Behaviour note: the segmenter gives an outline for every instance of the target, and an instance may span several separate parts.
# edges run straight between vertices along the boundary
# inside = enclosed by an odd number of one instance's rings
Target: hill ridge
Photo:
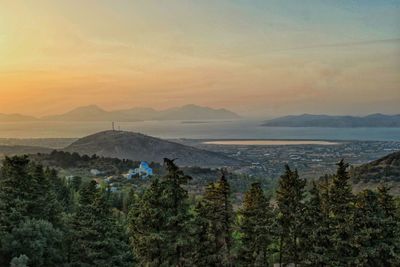
[[[232,166],[241,165],[240,161],[231,158],[223,154],[209,151],[185,145],[135,132],[119,131],[108,130],[96,133],[79,139],[62,150],[70,152],[76,152],[80,154],[92,155],[95,154],[100,156],[113,157],[123,159],[129,159],[137,161],[147,161],[162,162],[164,157],[171,158],[178,158],[178,164],[184,166],[218,167],[225,166]]]

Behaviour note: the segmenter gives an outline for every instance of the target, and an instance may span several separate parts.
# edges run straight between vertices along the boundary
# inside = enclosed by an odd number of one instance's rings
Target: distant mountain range
[[[38,119],[32,116],[28,116],[19,114],[0,114],[0,122],[16,122],[29,121],[33,121],[38,120]]]
[[[276,127],[400,127],[400,115],[389,115],[381,114],[377,113],[362,117],[350,116],[341,116],[319,115],[305,114],[299,115],[295,115],[280,117],[275,119],[269,120],[262,124],[263,126]]]
[[[61,150],[72,152],[76,152],[80,154],[92,155],[95,154],[100,156],[124,159],[130,159],[136,161],[163,162],[163,158],[177,158],[177,163],[181,166],[221,167],[226,166],[237,166],[242,164],[242,162],[219,153],[204,150],[149,136],[137,133],[122,131],[104,131],[79,139],[64,149]]]
[[[188,105],[162,110],[157,110],[150,108],[136,108],[108,111],[107,111],[95,105],[91,105],[89,106],[79,107],[63,114],[54,115],[38,118],[17,114],[0,114],[0,122],[25,121],[33,121],[37,120],[50,121],[114,121],[125,122],[151,120],[190,120],[213,119],[236,119],[240,116],[231,111],[224,109],[216,109],[194,105]]]

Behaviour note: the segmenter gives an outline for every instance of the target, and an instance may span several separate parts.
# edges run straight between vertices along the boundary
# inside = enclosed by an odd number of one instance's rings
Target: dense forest
[[[82,181],[79,177],[68,181],[58,176],[57,171],[30,160],[27,156],[5,157],[0,170],[0,266],[165,266],[271,266],[275,264],[302,266],[400,266],[400,239],[399,208],[386,185],[381,185],[376,191],[365,190],[355,195],[352,191],[347,164],[342,161],[338,163],[336,175],[309,183],[288,166],[280,178],[275,192],[272,197],[265,193],[260,182],[252,183],[245,194],[240,207],[233,209],[231,185],[227,174],[223,172],[207,185],[200,196],[193,197],[187,190],[191,178],[171,160],[164,159],[165,174],[161,177],[153,179],[145,189],[132,191],[126,196],[118,199],[108,188],[98,187],[95,181]]]

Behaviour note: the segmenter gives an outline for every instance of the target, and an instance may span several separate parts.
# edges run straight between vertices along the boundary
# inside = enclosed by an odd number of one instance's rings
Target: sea
[[[373,141],[400,141],[400,128],[336,128],[314,127],[267,127],[261,126],[263,120],[256,120],[243,119],[239,120],[186,121],[151,121],[129,122],[114,122],[114,129],[119,130],[138,132],[149,135],[162,138],[173,139],[181,138],[192,139],[241,140],[348,140]],[[37,121],[33,122],[0,122],[0,138],[78,138],[101,131],[112,130],[112,122],[52,122]]]

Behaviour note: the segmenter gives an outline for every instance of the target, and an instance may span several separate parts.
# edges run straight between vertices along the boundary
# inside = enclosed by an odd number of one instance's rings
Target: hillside
[[[372,189],[376,188],[380,183],[385,183],[392,187],[391,193],[393,194],[400,195],[400,151],[388,155],[384,157],[379,159],[362,165],[351,169],[350,172],[354,185],[353,187],[355,191],[359,191],[367,188]]]
[[[137,161],[146,161],[163,162],[163,158],[178,158],[177,163],[181,166],[191,166],[216,167],[240,165],[242,162],[230,158],[222,154],[208,151],[168,141],[137,133],[121,131],[104,131],[80,139],[70,145],[62,150],[70,152],[76,152],[80,154],[92,155],[95,154],[101,156],[132,160]]]
[[[392,181],[400,182],[400,151],[388,155],[384,157],[366,164],[364,164],[355,168],[351,171],[352,176],[355,181],[369,182]]]
[[[281,117],[274,119],[266,121],[262,126],[277,127],[345,127],[400,127],[400,115],[372,114],[364,117],[348,116],[339,116],[321,115],[303,114],[301,115],[294,115]]]
[[[107,111],[95,105],[89,105],[91,106],[79,107],[63,114],[48,116],[42,118],[42,120],[51,121],[122,121],[127,122],[131,121],[154,120],[187,120],[210,119],[232,119],[239,118],[238,115],[225,109],[216,109],[194,105],[190,105],[162,110],[157,110],[150,108],[135,108],[111,111]]]

